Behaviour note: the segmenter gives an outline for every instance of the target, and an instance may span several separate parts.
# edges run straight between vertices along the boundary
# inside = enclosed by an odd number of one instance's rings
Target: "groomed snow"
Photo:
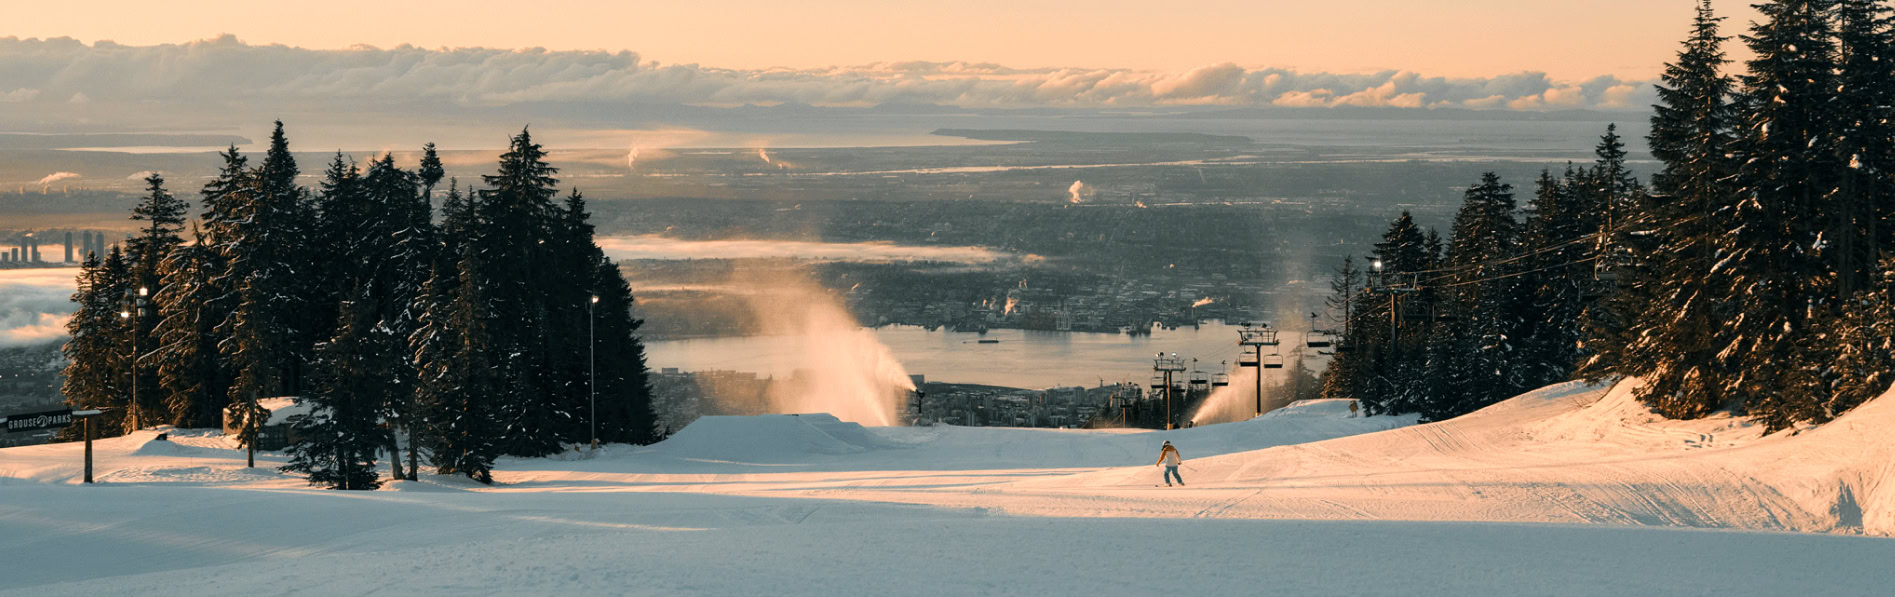
[[[99,485],[81,486],[78,444],[0,449],[0,594],[71,595],[134,591],[189,594],[640,594],[661,595],[1018,594],[1759,595],[1770,594],[1879,595],[1895,584],[1895,539],[1849,535],[1895,535],[1895,401],[1884,397],[1826,426],[1770,436],[1730,416],[1688,422],[1662,421],[1631,399],[1629,383],[1611,390],[1565,383],[1450,421],[1420,426],[1405,418],[1348,418],[1344,402],[1307,403],[1241,423],[1166,432],[1106,432],[944,427],[865,428],[823,415],[706,418],[654,447],[609,446],[591,458],[503,459],[493,488],[442,476],[371,492],[327,492],[275,471],[281,455],[264,454],[253,471],[227,439],[207,431],[171,430],[172,442],[151,442],[154,431],[98,442]],[[1187,488],[1158,488],[1157,445],[1166,439],[1183,450]]]

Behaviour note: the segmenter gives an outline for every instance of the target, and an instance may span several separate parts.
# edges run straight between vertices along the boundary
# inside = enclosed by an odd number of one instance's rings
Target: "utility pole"
[[[247,468],[255,468],[255,460],[256,444],[259,439],[259,429],[257,419],[260,408],[256,391],[253,389],[245,418],[246,430]]]
[[[1389,335],[1379,358],[1386,364],[1387,355],[1392,354],[1396,348],[1399,330],[1400,304],[1400,295],[1420,291],[1418,275],[1384,272],[1384,262],[1378,258],[1372,261],[1372,272],[1370,278],[1369,291],[1373,293],[1386,294],[1389,298]],[[1405,281],[1399,276],[1409,276]]]
[[[599,296],[595,294],[590,297],[588,305],[588,344],[589,378],[588,385],[590,406],[591,432],[591,449],[596,451],[598,447],[596,407],[596,345],[594,308],[599,301]]]

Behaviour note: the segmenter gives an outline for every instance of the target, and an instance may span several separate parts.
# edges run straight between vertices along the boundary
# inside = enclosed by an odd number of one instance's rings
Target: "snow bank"
[[[866,428],[825,414],[702,417],[666,441],[630,454],[608,452],[599,459],[628,471],[686,473],[727,472],[727,465],[798,465],[807,470],[947,470],[1091,468],[1120,466],[1155,461],[1161,442],[1172,441],[1190,458],[1255,450],[1274,446],[1323,440],[1413,425],[1416,417],[1348,417],[1346,401],[1317,401],[1281,415],[1260,417],[1253,420],[1168,431],[1102,431],[943,426]],[[654,462],[650,456],[664,456],[681,462]]]
[[[806,461],[813,456],[828,456],[858,453],[891,447],[868,434],[860,424],[842,421],[829,414],[795,414],[790,415],[732,416],[711,416],[701,417],[665,441],[653,446],[655,450],[684,458],[751,463],[790,463]]]
[[[1350,406],[1357,403],[1352,399],[1314,399],[1296,401],[1284,407],[1262,414],[1263,418],[1311,417],[1344,418],[1351,416]]]

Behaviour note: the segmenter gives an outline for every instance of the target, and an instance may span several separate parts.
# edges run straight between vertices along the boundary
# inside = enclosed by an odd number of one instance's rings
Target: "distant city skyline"
[[[280,44],[318,50],[371,46],[629,51],[662,64],[750,70],[781,68],[804,70],[909,61],[991,63],[1019,69],[1070,68],[1184,72],[1219,64],[1345,74],[1398,70],[1448,78],[1491,77],[1524,72],[1546,73],[1551,79],[1576,81],[1608,76],[1629,80],[1654,79],[1676,48],[1692,17],[1693,0],[1586,0],[1463,0],[1450,3],[1403,0],[1336,0],[1325,2],[1186,0],[1171,2],[1014,2],[975,0],[943,5],[846,0],[794,3],[741,0],[713,3],[546,1],[525,6],[494,0],[470,0],[445,8],[438,3],[386,2],[367,12],[302,0],[264,3],[226,0],[181,0],[160,4],[127,2],[41,2],[10,7],[0,37],[73,39],[135,45],[179,43],[230,35],[254,45]],[[1755,15],[1747,0],[1716,0],[1730,33],[1739,33]]]

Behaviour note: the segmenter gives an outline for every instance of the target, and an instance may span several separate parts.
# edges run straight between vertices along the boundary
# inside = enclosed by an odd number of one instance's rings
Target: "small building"
[[[312,410],[309,406],[297,404],[294,397],[277,397],[258,400],[258,405],[265,413],[258,431],[257,449],[271,451],[280,450],[291,444],[296,438],[292,436],[290,418],[294,416],[311,414]],[[223,420],[223,434],[232,436],[241,435],[245,427],[244,410],[239,403],[225,408]]]

